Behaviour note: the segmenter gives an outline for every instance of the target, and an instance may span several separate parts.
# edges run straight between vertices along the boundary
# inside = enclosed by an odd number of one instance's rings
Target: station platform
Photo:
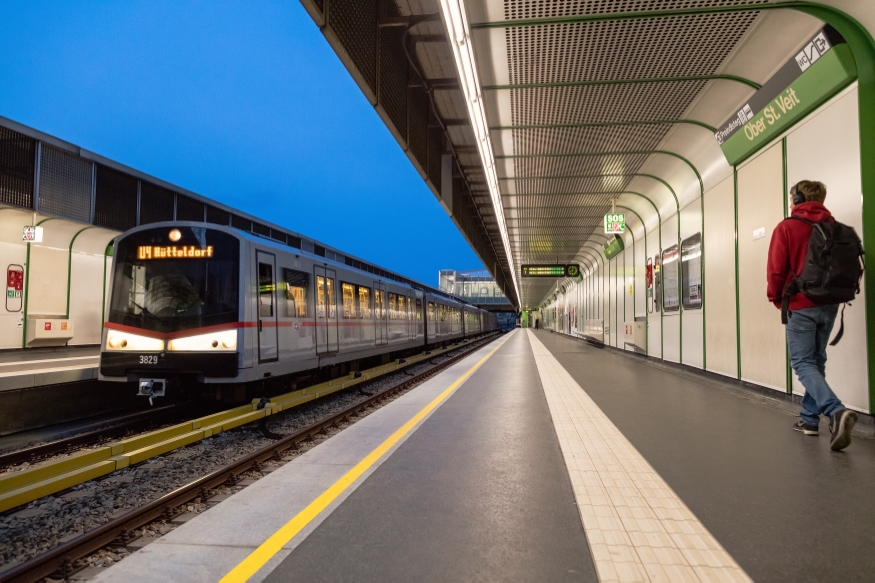
[[[87,346],[57,347],[40,349],[8,350],[0,351],[0,392],[58,384],[97,379],[100,353],[100,346]]]
[[[875,540],[875,441],[858,438],[845,452],[830,452],[826,435],[814,438],[792,431],[793,414],[709,379],[544,331],[516,329],[98,575],[98,581],[473,580],[698,581],[799,580],[866,580],[875,570],[875,558],[870,551]]]

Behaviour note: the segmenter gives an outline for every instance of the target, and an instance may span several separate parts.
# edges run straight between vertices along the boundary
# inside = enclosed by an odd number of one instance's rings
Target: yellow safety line
[[[233,583],[247,581],[293,538],[350,486],[412,429],[476,371],[488,359],[510,339],[511,334],[427,405],[311,503],[271,536],[233,569],[221,579],[221,583]]]

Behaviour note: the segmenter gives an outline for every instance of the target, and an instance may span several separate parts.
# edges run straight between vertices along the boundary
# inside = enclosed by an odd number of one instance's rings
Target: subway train
[[[152,224],[125,232],[116,242],[102,342],[99,374],[101,380],[137,383],[139,394],[151,398],[198,388],[201,393],[228,402],[287,389],[304,378],[311,382],[331,378],[499,329],[495,315],[418,283],[378,276],[345,257],[343,263],[229,227],[193,222],[175,221]]]

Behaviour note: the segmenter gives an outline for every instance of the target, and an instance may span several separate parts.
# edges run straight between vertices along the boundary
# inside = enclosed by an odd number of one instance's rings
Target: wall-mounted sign
[[[522,277],[547,277],[551,278],[572,277],[576,277],[580,275],[580,266],[575,264],[567,265],[560,265],[552,264],[550,265],[522,265],[521,268]]]
[[[604,252],[606,259],[610,260],[624,250],[625,246],[622,238],[616,235],[615,235],[614,239],[605,247]]]
[[[42,242],[43,238],[43,227],[37,226],[23,226],[22,242]]]
[[[605,215],[604,220],[604,226],[605,234],[622,234],[626,231],[625,218],[625,213],[610,213]]]
[[[22,308],[24,280],[24,271],[23,266],[14,264],[8,266],[7,271],[6,302],[6,310],[9,312],[20,312]]]
[[[213,255],[213,246],[208,246],[205,248],[200,248],[193,246],[139,246],[137,256],[139,260],[158,259],[189,258],[211,258]]]
[[[794,58],[790,60],[729,119],[717,130],[715,137],[730,165],[736,165],[854,81],[857,76],[857,69],[850,48],[835,30],[828,26],[814,36]]]

